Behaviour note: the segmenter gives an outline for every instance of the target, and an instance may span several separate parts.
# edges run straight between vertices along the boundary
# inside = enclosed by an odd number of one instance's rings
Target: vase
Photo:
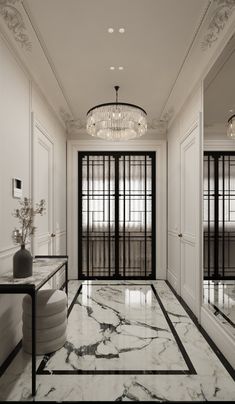
[[[31,276],[32,276],[32,266],[33,258],[30,252],[26,249],[25,248],[25,244],[21,244],[21,249],[16,252],[13,257],[13,277],[16,278],[25,278]]]

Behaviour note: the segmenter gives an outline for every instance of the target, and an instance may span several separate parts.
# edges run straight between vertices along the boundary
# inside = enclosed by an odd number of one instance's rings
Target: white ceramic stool
[[[43,290],[39,290],[37,294],[36,309],[36,354],[39,355],[53,352],[61,348],[66,341],[67,317],[67,297],[66,293],[60,290],[48,289]],[[26,295],[23,300],[23,348],[26,352],[31,353],[32,318],[31,317],[31,296]]]

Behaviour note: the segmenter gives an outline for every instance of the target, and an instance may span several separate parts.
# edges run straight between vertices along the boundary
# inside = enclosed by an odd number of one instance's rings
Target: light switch
[[[17,178],[13,178],[12,181],[12,189],[13,197],[16,198],[22,198],[22,180]]]

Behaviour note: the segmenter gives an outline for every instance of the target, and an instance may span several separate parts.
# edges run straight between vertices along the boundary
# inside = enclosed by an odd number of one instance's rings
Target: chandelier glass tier
[[[144,135],[147,130],[147,115],[144,109],[135,105],[127,103],[118,102],[118,94],[119,86],[115,86],[116,96],[116,102],[107,103],[95,106],[87,112],[87,132],[92,136],[98,137],[106,140],[121,141],[132,139]]]
[[[229,118],[228,122],[227,131],[227,135],[230,139],[231,138],[235,139],[235,115],[233,115]]]

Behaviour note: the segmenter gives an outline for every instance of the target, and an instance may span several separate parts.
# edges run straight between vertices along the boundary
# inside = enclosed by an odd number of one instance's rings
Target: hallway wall
[[[194,123],[200,120],[199,115],[202,111],[202,86],[198,85],[194,90],[173,122],[168,131],[168,265],[167,278],[179,295],[182,295],[181,280],[181,275],[180,238],[177,236],[182,232],[181,225],[181,215],[180,174],[181,167],[180,144],[180,140],[187,134]],[[195,283],[194,294],[198,293],[198,289],[197,280],[195,278]],[[189,268],[189,277],[191,276]]]
[[[219,40],[210,48],[210,52],[204,54],[202,59],[196,59],[196,51],[194,55],[194,66],[191,66],[197,74],[198,78],[194,88],[190,90],[187,80],[187,76],[182,75],[181,80],[178,84],[178,90],[173,91],[171,97],[168,107],[172,104],[176,108],[173,108],[174,116],[171,121],[168,130],[168,228],[168,249],[167,278],[179,295],[182,296],[181,273],[182,269],[181,262],[181,250],[180,246],[181,242],[178,236],[182,230],[180,225],[181,217],[180,172],[181,168],[180,149],[180,140],[187,132],[195,120],[199,120],[199,151],[197,157],[201,160],[200,171],[201,182],[198,191],[202,197],[198,201],[198,208],[196,214],[199,227],[198,244],[199,244],[198,259],[198,264],[195,269],[197,282],[195,285],[195,295],[198,304],[193,311],[198,320],[229,362],[235,367],[234,340],[220,325],[215,316],[212,315],[203,304],[202,299],[202,271],[203,265],[202,261],[203,243],[202,221],[203,183],[202,175],[203,153],[203,141],[205,141],[205,149],[221,150],[224,146],[224,140],[221,140],[221,133],[217,133],[214,140],[209,133],[203,133],[202,123],[203,121],[203,81],[228,42],[234,34],[235,26],[234,18],[229,28],[222,33]],[[179,112],[177,113],[182,97],[183,91],[181,92],[180,84],[190,93],[189,97],[185,100]],[[226,141],[226,149],[234,148],[234,144],[230,141]],[[191,83],[191,87],[193,82],[193,75],[189,76]]]
[[[23,182],[23,196],[31,196],[32,189],[31,185],[32,175],[31,167],[32,163],[32,138],[31,117],[33,112],[35,116],[47,130],[54,143],[54,177],[55,181],[54,192],[55,217],[56,249],[57,254],[66,252],[66,136],[64,128],[43,96],[38,88],[34,85],[22,66],[8,47],[7,42],[0,37],[0,90],[1,94],[0,105],[1,116],[0,123],[1,130],[0,135],[0,225],[0,269],[1,273],[12,269],[12,257],[19,247],[14,245],[11,238],[12,230],[18,226],[18,221],[11,214],[18,205],[19,200],[12,197],[12,178],[20,178]],[[21,303],[22,297],[15,295],[0,295],[0,338],[1,342],[0,359],[0,366],[21,338]]]

